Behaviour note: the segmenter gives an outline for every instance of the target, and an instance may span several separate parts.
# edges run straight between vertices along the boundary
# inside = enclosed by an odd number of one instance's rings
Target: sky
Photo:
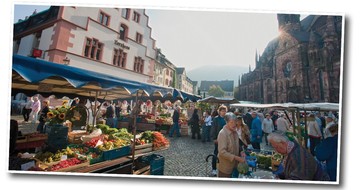
[[[265,48],[268,42],[275,38],[278,34],[276,13],[249,13],[237,11],[218,10],[192,9],[186,10],[166,9],[146,9],[146,13],[149,17],[149,25],[152,29],[152,36],[156,41],[156,46],[161,49],[167,58],[178,67],[185,67],[187,71],[204,66],[219,65],[234,65],[248,67],[250,64],[254,69],[255,61],[255,53],[261,54]],[[14,23],[32,14],[35,9],[39,12],[49,8],[48,6],[24,5],[16,4],[14,11]]]

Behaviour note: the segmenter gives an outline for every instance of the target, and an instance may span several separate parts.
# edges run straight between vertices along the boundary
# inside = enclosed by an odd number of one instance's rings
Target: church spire
[[[256,48],[255,61],[256,65],[258,61],[258,53]]]

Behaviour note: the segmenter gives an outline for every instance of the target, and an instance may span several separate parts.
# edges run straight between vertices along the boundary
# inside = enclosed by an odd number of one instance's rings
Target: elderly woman
[[[329,177],[327,173],[323,170],[321,166],[309,152],[305,148],[301,146],[295,141],[291,141],[283,134],[275,133],[271,133],[268,137],[269,142],[275,150],[277,152],[285,156],[282,163],[283,171],[279,176],[280,179],[301,180],[309,180],[324,181],[328,181]]]
[[[217,138],[218,146],[218,157],[219,161],[218,170],[218,177],[231,177],[232,172],[236,169],[238,163],[241,162],[245,162],[244,158],[240,157],[239,148],[239,140],[238,135],[236,131],[236,122],[237,118],[235,114],[234,114],[230,112],[226,113],[224,118],[226,123],[219,133]]]

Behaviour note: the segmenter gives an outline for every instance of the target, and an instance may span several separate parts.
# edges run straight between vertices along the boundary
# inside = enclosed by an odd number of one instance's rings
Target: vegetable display
[[[247,174],[249,171],[249,167],[247,163],[240,163],[237,165],[237,169],[240,174]]]
[[[59,163],[52,166],[50,170],[53,171],[55,171],[65,168],[76,165],[82,163],[82,161],[76,158],[72,158],[62,161],[59,162]]]
[[[153,131],[154,142],[153,140],[153,145],[154,149],[159,149],[159,148],[168,146],[170,144],[168,140],[166,139],[162,133],[155,131],[154,133]]]
[[[154,140],[153,132],[151,131],[147,131],[143,132],[140,138],[140,139],[145,141],[147,143],[152,143]]]

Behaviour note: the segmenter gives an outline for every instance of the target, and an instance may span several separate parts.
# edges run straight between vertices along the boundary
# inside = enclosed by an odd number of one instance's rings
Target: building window
[[[86,42],[84,52],[84,56],[93,59],[97,60],[101,60],[101,57],[103,48],[103,44],[98,41],[97,39],[87,38],[86,37]]]
[[[126,25],[122,24],[120,26],[120,32],[119,30],[120,35],[120,39],[125,40],[123,41],[127,41],[128,29],[128,27]]]
[[[121,14],[123,18],[128,19],[129,19],[130,13],[130,9],[128,8],[124,8],[123,7],[122,12]]]
[[[140,14],[134,11],[133,16],[133,20],[138,23],[140,22]]]
[[[135,57],[134,64],[134,71],[139,73],[143,73],[144,65],[144,60],[140,57]]]
[[[142,43],[142,39],[143,37],[140,33],[136,33],[136,42],[141,44]]]
[[[174,72],[170,71],[170,76],[173,77],[173,73]]]
[[[113,65],[124,68],[126,67],[127,53],[126,54],[123,50],[119,49],[114,49]]]
[[[169,84],[169,83],[168,79],[166,79],[165,84],[167,87]]]
[[[104,13],[105,12],[100,12],[99,21],[102,25],[109,26],[110,16]]]

